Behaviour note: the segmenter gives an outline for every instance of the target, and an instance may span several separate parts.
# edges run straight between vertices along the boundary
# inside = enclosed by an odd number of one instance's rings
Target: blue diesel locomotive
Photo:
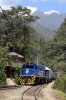
[[[24,63],[20,72],[20,84],[38,84],[48,82],[50,80],[52,80],[53,76],[53,71],[47,67],[38,65],[33,63],[25,63],[25,65]]]

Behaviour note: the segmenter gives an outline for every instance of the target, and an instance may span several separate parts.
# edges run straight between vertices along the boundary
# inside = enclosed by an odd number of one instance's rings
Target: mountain
[[[31,15],[35,16],[39,16],[37,17],[41,18],[36,21],[37,23],[42,25],[43,26],[48,28],[52,30],[57,30],[64,21],[64,20],[66,17],[66,13],[59,14],[54,12],[55,13],[49,14],[51,15],[45,14],[41,11],[38,10],[36,11]]]
[[[40,24],[36,22],[32,22],[31,21],[30,26],[34,28],[39,35],[44,36],[44,38],[48,40],[48,39],[52,39],[56,33],[52,30],[48,28],[43,26]]]

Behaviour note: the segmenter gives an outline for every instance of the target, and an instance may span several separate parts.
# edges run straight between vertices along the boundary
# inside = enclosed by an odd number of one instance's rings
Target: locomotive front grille
[[[21,79],[20,78],[20,83],[21,85],[26,83],[25,82],[25,81]]]
[[[20,84],[34,84],[35,82],[35,76],[29,77],[31,76],[24,76],[20,78]]]

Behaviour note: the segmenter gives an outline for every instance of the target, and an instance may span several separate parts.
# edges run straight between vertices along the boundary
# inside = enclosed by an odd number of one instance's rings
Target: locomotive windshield
[[[25,65],[21,68],[24,69],[34,69],[34,66],[32,65]]]
[[[32,65],[26,65],[26,68],[30,69],[34,69],[34,66]]]

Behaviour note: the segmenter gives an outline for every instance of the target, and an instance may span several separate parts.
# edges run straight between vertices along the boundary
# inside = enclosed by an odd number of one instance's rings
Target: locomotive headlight
[[[29,69],[26,69],[26,74],[30,73],[29,72]]]

